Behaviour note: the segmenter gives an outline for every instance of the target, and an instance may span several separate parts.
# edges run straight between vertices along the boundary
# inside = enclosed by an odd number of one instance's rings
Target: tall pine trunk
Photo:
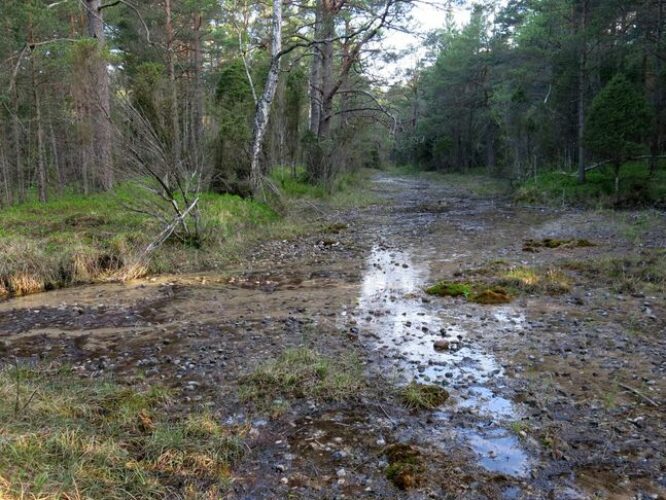
[[[203,68],[202,45],[202,36],[201,29],[203,18],[202,13],[196,13],[194,21],[194,98],[192,118],[193,122],[192,128],[193,142],[192,146],[196,148],[202,139],[203,131],[204,99],[203,94],[202,76]]]
[[[167,70],[170,87],[170,112],[172,139],[172,152],[174,165],[177,169],[181,159],[181,135],[178,101],[178,92],[175,71],[175,59],[174,50],[175,36],[171,4],[171,0],[165,0],[166,32]]]
[[[587,71],[586,72],[587,56],[586,35],[585,33],[587,21],[587,0],[580,0],[580,14],[578,30],[579,40],[578,89],[578,122],[577,127],[578,149],[578,183],[584,183],[586,179],[586,154],[584,142],[585,116],[585,102]]]
[[[651,97],[655,113],[655,120],[651,138],[650,149],[651,156],[649,164],[650,176],[656,172],[661,146],[661,136],[663,104],[662,72],[663,70],[661,47],[663,35],[663,0],[658,0],[657,11],[657,23],[654,52],[654,86]]]
[[[110,78],[105,55],[106,43],[101,0],[85,0],[86,6],[88,36],[96,40],[97,47],[92,78],[90,95],[94,101],[90,107],[94,142],[94,162],[97,172],[97,176],[103,189],[108,190],[113,187],[112,130],[110,96]]]

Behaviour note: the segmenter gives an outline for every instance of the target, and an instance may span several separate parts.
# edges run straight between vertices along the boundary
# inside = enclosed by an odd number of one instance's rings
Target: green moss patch
[[[425,290],[427,294],[445,297],[465,297],[468,301],[483,304],[501,304],[511,302],[513,296],[505,289],[486,282],[470,283],[441,281]]]
[[[523,251],[526,252],[536,253],[543,249],[574,248],[584,248],[596,246],[595,244],[586,239],[562,239],[544,238],[546,239],[539,240],[529,239],[524,241],[523,246]]]
[[[392,444],[385,451],[389,464],[385,471],[386,477],[399,488],[404,490],[416,487],[422,482],[422,477],[426,470],[425,461],[421,453],[416,447],[405,444]]]
[[[442,281],[425,289],[425,292],[430,295],[454,297],[462,296],[467,297],[472,293],[472,285],[465,283],[459,282]]]
[[[570,273],[566,273],[564,268],[556,266],[541,267],[523,266],[511,266],[508,262],[494,261],[482,267],[458,272],[454,275],[460,280],[452,281],[441,281],[426,289],[426,293],[439,296],[465,297],[467,301],[488,305],[496,305],[509,303],[522,294],[539,294],[555,296],[569,293],[572,287]],[[466,277],[470,281],[462,281]]]

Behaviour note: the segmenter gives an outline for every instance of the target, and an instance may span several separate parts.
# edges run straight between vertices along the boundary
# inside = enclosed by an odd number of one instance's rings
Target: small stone
[[[433,346],[436,351],[444,351],[449,349],[449,342],[446,340],[441,339],[443,340],[438,340],[434,342]]]

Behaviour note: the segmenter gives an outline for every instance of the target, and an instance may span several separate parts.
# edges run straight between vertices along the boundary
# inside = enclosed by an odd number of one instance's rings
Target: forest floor
[[[666,493],[666,428],[663,424],[666,382],[666,217],[659,211],[589,211],[515,206],[498,192],[448,177],[427,181],[411,176],[377,175],[368,189],[382,202],[367,207],[335,210],[320,205],[323,231],[258,244],[239,268],[221,273],[164,275],[130,283],[92,285],[18,298],[0,303],[0,362],[5,363],[0,395],[9,404],[0,407],[0,498],[69,493],[70,498],[96,497],[94,488],[104,487],[105,498],[149,497],[314,498],[663,498]],[[428,295],[424,289],[443,279],[463,292],[457,298]],[[484,293],[507,303],[484,305],[474,302]],[[85,438],[95,436],[99,446],[86,445]]]

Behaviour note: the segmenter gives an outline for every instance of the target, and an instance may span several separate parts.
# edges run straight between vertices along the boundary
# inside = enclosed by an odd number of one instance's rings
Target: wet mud
[[[659,289],[624,294],[565,265],[573,261],[589,263],[665,248],[666,220],[656,213],[637,239],[630,226],[633,215],[514,207],[505,199],[477,199],[451,185],[380,175],[371,186],[386,202],[374,207],[326,214],[335,232],[311,236],[292,241],[269,241],[254,249],[245,267],[218,273],[158,277],[128,284],[109,284],[56,291],[0,303],[0,363],[67,364],[83,378],[113,377],[131,384],[138,380],[170,385],[178,396],[174,411],[213,410],[222,421],[250,425],[249,452],[235,470],[229,498],[662,498],[666,493],[666,427],[663,423],[666,362],[666,305]],[[295,399],[278,415],[265,415],[242,403],[237,393],[241,377],[290,347],[307,346],[333,357],[354,351],[363,365],[369,389],[342,403]],[[460,297],[435,297],[423,292],[430,284],[499,262],[504,266],[547,266],[567,270],[572,290],[557,296],[521,292],[511,304],[479,305]],[[433,411],[410,411],[397,396],[400,387],[413,382],[442,386],[451,396]],[[406,446],[419,457],[416,473],[395,481],[394,446]],[[592,241],[594,245],[563,245],[525,253],[525,241]]]

